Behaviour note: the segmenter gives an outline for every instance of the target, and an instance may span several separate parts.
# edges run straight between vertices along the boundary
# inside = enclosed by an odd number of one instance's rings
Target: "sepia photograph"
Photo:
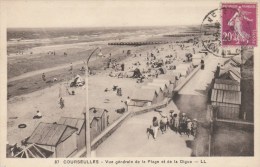
[[[1,93],[1,104],[6,105],[6,109],[1,128],[1,152],[5,154],[5,159],[35,158],[39,159],[72,158],[120,158],[137,157],[141,158],[166,157],[170,159],[176,157],[256,157],[255,125],[256,115],[256,77],[258,72],[255,67],[258,49],[258,1],[227,1],[184,1],[110,0],[86,1],[54,0],[30,1],[17,0],[9,1],[1,0],[6,18],[2,22],[5,36],[0,36],[5,45],[1,44],[1,61],[5,59],[6,81],[2,83],[6,90],[6,94]],[[183,163],[200,163],[191,159],[186,159]],[[6,131],[6,136],[2,131]]]

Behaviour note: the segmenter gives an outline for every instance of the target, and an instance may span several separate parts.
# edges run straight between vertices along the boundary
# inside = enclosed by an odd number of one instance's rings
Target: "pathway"
[[[203,70],[199,70],[187,84],[180,90],[179,94],[199,95],[205,96],[205,91],[207,88],[207,87],[211,82],[214,76],[214,72],[216,69],[217,65],[223,61],[223,59],[219,57],[214,57],[216,56],[209,55],[209,56],[205,61],[205,69]]]
[[[224,59],[210,55],[209,56],[205,61],[205,69],[203,70],[199,70],[181,90],[180,90],[178,95],[174,101],[177,106],[180,110],[181,112],[185,112],[188,116],[188,117],[193,119],[195,118],[200,122],[206,122],[206,117],[207,111],[206,113],[208,102],[208,93],[209,87],[213,78],[214,78],[214,73],[216,69],[218,63],[222,63]],[[208,131],[207,127],[199,126],[198,131],[198,135],[196,139],[196,143],[193,144],[196,148],[196,155],[199,156],[208,156],[208,142],[209,140],[208,135]]]
[[[185,135],[181,136],[173,131],[169,129],[166,133],[162,134],[160,130],[158,133],[157,139],[155,140],[151,137],[148,139],[146,132],[146,130],[151,124],[152,119],[155,115],[160,119],[160,115],[156,112],[152,111],[147,113],[132,117],[127,120],[108,138],[98,147],[95,153],[97,157],[187,157],[191,156],[191,152],[192,152],[190,147],[194,137],[190,136],[189,138]]]

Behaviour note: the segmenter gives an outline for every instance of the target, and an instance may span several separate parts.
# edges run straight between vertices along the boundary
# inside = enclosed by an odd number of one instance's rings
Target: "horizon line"
[[[43,28],[41,29],[48,28],[119,28],[136,27],[173,27],[190,26],[201,26],[198,24],[186,24],[184,25],[145,25],[139,26],[141,25],[137,25],[123,26],[125,25],[117,26],[71,26],[73,27],[65,26],[53,26],[47,27],[49,26],[45,27],[7,27],[6,25],[6,29],[13,29],[17,28],[18,29],[35,28],[40,28],[38,29]]]

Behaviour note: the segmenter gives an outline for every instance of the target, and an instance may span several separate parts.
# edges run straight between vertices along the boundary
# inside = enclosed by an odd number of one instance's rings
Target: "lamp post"
[[[89,111],[88,96],[88,70],[89,72],[88,64],[91,57],[99,48],[100,50],[100,47],[97,47],[96,49],[92,51],[92,52],[88,58],[86,63],[85,66],[85,90],[86,88],[85,93],[85,110],[86,108],[85,114],[86,136],[85,140],[86,150],[86,157],[91,157],[91,149],[90,132],[90,115]]]

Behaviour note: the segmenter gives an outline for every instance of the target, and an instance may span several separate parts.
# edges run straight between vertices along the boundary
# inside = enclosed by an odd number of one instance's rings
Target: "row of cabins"
[[[58,122],[52,123],[42,123],[44,122],[39,123],[27,141],[28,146],[16,155],[14,157],[27,158],[49,158],[47,157],[60,158],[69,157],[81,149],[85,147],[86,141],[86,123],[84,118],[61,117]],[[108,111],[104,109],[96,108],[89,108],[90,116],[91,140],[97,137],[108,125],[108,119],[107,115]]]
[[[166,74],[162,74],[157,77],[159,78],[152,79],[152,81],[147,83],[147,84],[142,86],[139,88],[134,90],[132,95],[131,98],[131,102],[127,105],[130,106],[140,107],[149,106],[162,102],[164,99],[168,98],[172,98],[174,94],[174,89],[179,83],[182,79],[183,78],[187,77],[189,74],[193,69],[193,65],[191,63],[187,63],[185,64],[181,64],[176,67],[176,70],[168,70]]]
[[[151,82],[150,82],[138,89],[135,89],[131,97],[131,101],[129,105],[130,106],[142,107],[146,106],[150,106],[154,104],[162,102],[165,98],[169,96],[169,94],[172,90],[172,85],[169,80],[159,79],[155,79]]]
[[[238,56],[231,58],[224,62],[224,66],[221,69],[218,75],[213,81],[213,87],[211,93],[211,104],[215,109],[216,117],[220,119],[229,119],[236,120],[240,119],[241,115],[240,111],[241,101],[241,92],[240,87],[241,73],[240,69],[241,63],[241,56],[240,59],[240,61]]]

